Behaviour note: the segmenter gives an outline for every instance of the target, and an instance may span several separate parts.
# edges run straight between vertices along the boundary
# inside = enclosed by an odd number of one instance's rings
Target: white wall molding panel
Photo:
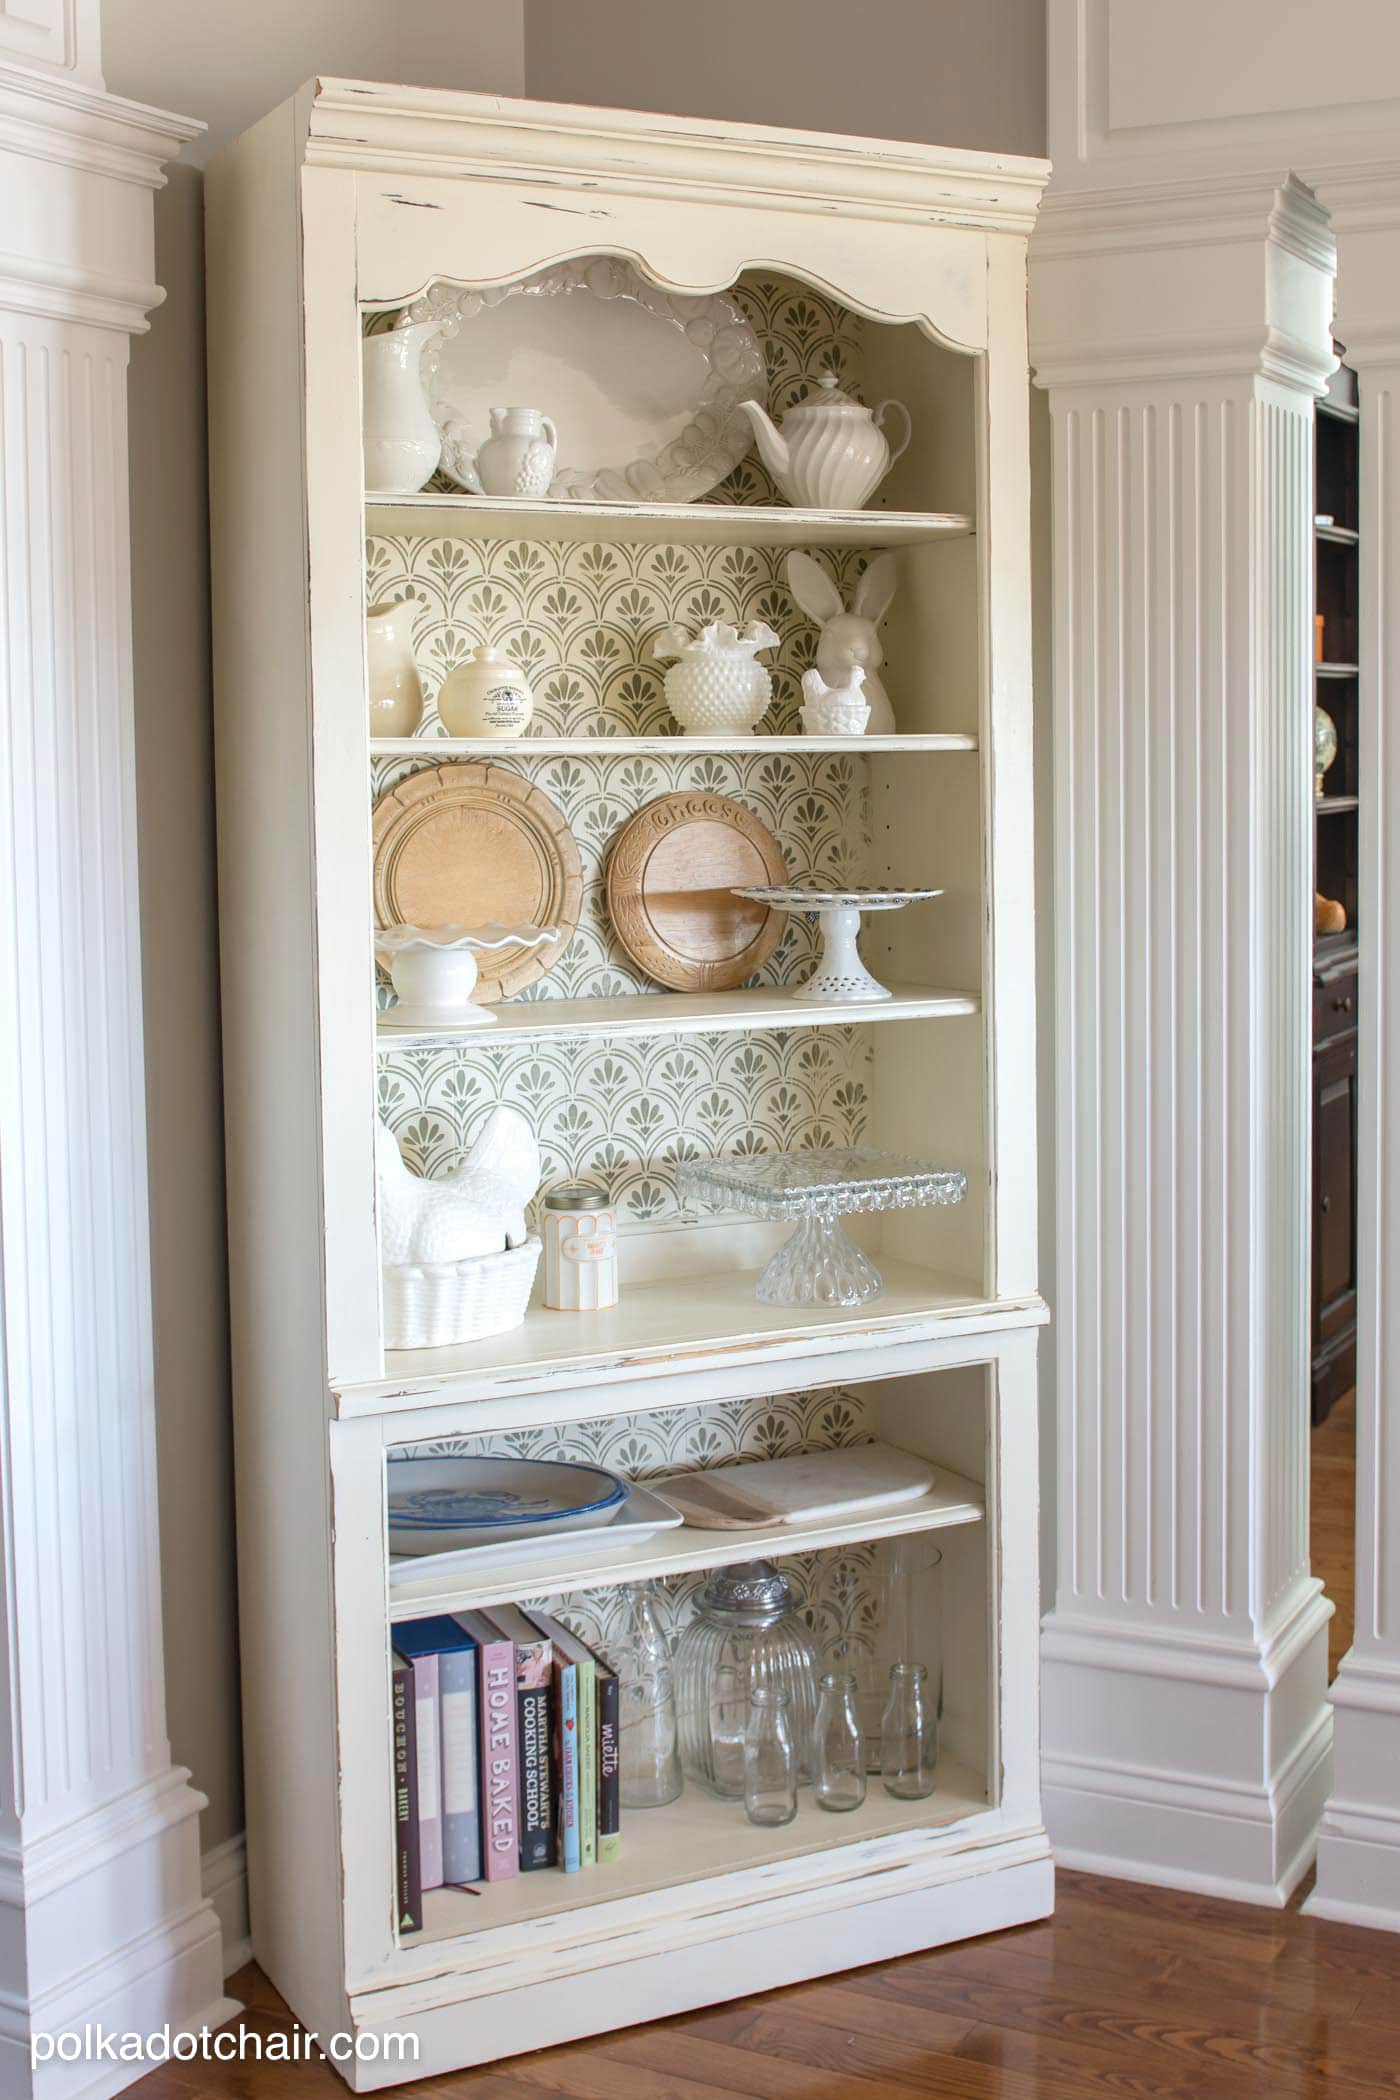
[[[1318,170],[1318,186],[1333,215],[1339,250],[1338,329],[1361,388],[1360,736],[1362,781],[1358,923],[1361,974],[1358,1161],[1359,1231],[1357,1407],[1357,1512],[1354,1640],[1332,1689],[1335,1717],[1335,1777],[1318,1838],[1317,1883],[1306,1907],[1316,1914],[1400,1931],[1400,1375],[1396,1323],[1400,1315],[1400,1068],[1400,165]]]
[[[1306,1440],[1309,990],[1311,917],[1311,717],[1312,399],[1329,375],[1333,245],[1324,211],[1283,166],[1276,175],[1051,191],[1031,253],[1032,362],[1051,399],[1054,434],[1054,673],[1060,1461],[1058,1594],[1044,1633],[1044,1788],[1049,1829],[1064,1863],[1277,1904],[1307,1866],[1330,1768],[1331,1715],[1325,1699],[1327,1606],[1308,1570]]]
[[[154,304],[151,201],[165,163],[195,127],[108,96],[74,76],[97,69],[93,49],[82,67],[0,65],[0,550],[0,900],[0,1481],[5,1619],[0,1735],[0,2095],[105,2093],[129,2081],[141,2065],[51,2061],[30,2072],[30,2035],[98,2024],[118,2030],[197,2025],[225,2016],[217,1918],[201,1892],[197,1795],[166,1740],[158,1578],[130,658],[125,393],[129,338]],[[0,17],[0,51],[15,48],[15,23],[40,24],[43,7],[10,3]]]

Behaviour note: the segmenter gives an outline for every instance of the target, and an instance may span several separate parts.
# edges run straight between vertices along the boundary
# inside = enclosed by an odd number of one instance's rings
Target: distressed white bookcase
[[[1025,249],[1046,166],[1000,156],[323,79],[270,115],[217,159],[208,177],[220,876],[250,1882],[256,1955],[308,2025],[369,2036],[412,2030],[425,2074],[1038,1917],[1053,1901],[1037,1774],[1036,1192]],[[654,1574],[678,1614],[704,1568],[764,1551],[786,1554],[819,1639],[872,1642],[882,1539],[916,1529],[944,1549],[945,1745],[932,1798],[896,1803],[874,1781],[864,1810],[762,1831],[692,1789],[671,1809],[628,1816],[616,1864],[429,1897],[420,1933],[394,1924],[389,1689],[391,1619],[504,1598],[554,1595],[596,1631],[627,1580]],[[811,515],[780,505],[751,461],[707,504],[509,504],[440,493],[366,504],[359,432],[362,329],[441,282],[491,286],[594,253],[626,258],[671,293],[737,288],[764,339],[778,409],[830,358],[874,400],[897,393],[913,410],[915,441],[864,513]],[[417,765],[483,751],[437,734],[371,748],[365,700],[365,591],[402,595],[416,595],[426,682],[500,620],[572,669],[538,676],[533,734],[489,754],[542,780],[581,837],[591,898],[578,939],[550,979],[464,1041],[397,1035],[374,986],[370,812],[375,791]],[[586,1565],[521,1563],[451,1585],[388,1586],[383,1459],[393,1446],[481,1439],[498,1448],[594,1452],[637,1471],[875,1434],[931,1457],[937,1487],[912,1513],[824,1524],[796,1538],[676,1531]],[[459,1349],[387,1356],[381,1344],[373,1143],[380,1108],[430,1171],[497,1098],[532,1101],[552,1175],[609,1164],[623,1227],[623,1303],[609,1314],[532,1312],[517,1332]],[[810,1009],[783,996],[809,953],[796,927],[757,986],[717,997],[657,993],[610,950],[595,890],[608,833],[653,793],[701,777],[774,823],[793,869],[945,886],[943,899],[870,925],[865,951],[900,989],[884,1009]],[[809,1313],[759,1306],[751,1286],[774,1229],[679,1214],[666,1167],[682,1146],[725,1148],[863,1139],[966,1168],[965,1204],[861,1222],[888,1286],[867,1308]],[[825,746],[795,734],[795,676],[814,637],[784,597],[780,561],[788,547],[817,547],[850,581],[873,548],[897,548],[901,583],[885,634],[897,737]],[[772,734],[730,745],[669,736],[648,636],[702,601],[785,620]],[[346,2066],[362,2089],[400,2078],[397,2062]],[[528,605],[502,578],[554,581]]]

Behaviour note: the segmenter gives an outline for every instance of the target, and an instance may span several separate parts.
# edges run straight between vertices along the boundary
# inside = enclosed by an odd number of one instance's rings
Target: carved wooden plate
[[[375,912],[379,924],[458,925],[466,929],[495,922],[559,927],[559,942],[542,947],[513,946],[480,954],[475,1000],[488,1005],[519,991],[549,972],[577,929],[582,903],[582,868],[577,844],[559,806],[517,772],[495,763],[462,762],[435,766],[411,774],[379,800],[373,814]]]
[[[728,990],[744,984],[772,954],[784,930],[781,916],[763,903],[735,896],[735,888],[787,879],[783,851],[771,831],[739,803],[718,794],[689,791],[665,794],[644,807],[614,839],[607,872],[608,906],[619,940],[637,966],[656,981],[679,991]]]

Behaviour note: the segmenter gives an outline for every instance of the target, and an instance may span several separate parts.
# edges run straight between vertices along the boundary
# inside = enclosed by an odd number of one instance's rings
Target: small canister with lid
[[[618,1305],[619,1291],[615,1223],[608,1192],[598,1185],[571,1185],[554,1189],[541,1199],[541,1224],[545,1263],[545,1306],[561,1310],[596,1310]]]
[[[523,735],[533,714],[533,696],[526,676],[508,656],[489,645],[475,647],[468,658],[445,674],[436,700],[440,719],[448,736],[468,738],[507,739]]]

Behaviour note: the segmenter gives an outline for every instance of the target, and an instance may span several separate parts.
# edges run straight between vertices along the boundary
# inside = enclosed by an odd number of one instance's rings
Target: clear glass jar
[[[934,1791],[937,1756],[937,1718],[930,1705],[927,1688],[928,1671],[924,1664],[897,1660],[890,1670],[889,1694],[882,1725],[881,1766],[886,1793],[901,1799],[923,1799]]]
[[[797,1813],[798,1757],[786,1689],[775,1683],[756,1683],[752,1690],[743,1751],[745,1813],[751,1823],[763,1827],[782,1827],[792,1822]]]
[[[617,1657],[619,1684],[619,1797],[622,1808],[643,1809],[665,1805],[679,1797],[683,1788],[670,1652],[656,1612],[653,1586],[649,1582],[629,1590],[626,1632]]]
[[[693,1618],[676,1647],[674,1671],[682,1763],[686,1773],[713,1793],[732,1800],[744,1797],[744,1750],[753,1688],[771,1684],[785,1692],[801,1778],[810,1777],[810,1743],[816,1705],[817,1657],[814,1643],[792,1607],[789,1580],[765,1560],[714,1570],[700,1593]]]
[[[854,1673],[833,1671],[822,1678],[813,1742],[815,1796],[818,1806],[831,1812],[845,1812],[861,1807],[866,1795],[866,1751],[857,1708],[857,1681]]]

